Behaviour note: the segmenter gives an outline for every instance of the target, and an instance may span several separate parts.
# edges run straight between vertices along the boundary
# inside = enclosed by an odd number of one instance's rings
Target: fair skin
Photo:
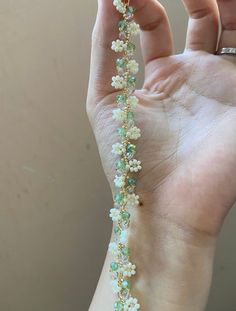
[[[211,282],[216,243],[225,218],[236,200],[236,58],[232,56],[214,56],[218,40],[220,47],[236,47],[236,0],[183,0],[189,19],[186,47],[182,54],[173,55],[172,36],[166,12],[159,2],[154,0],[134,0],[130,3],[137,9],[135,19],[141,26],[141,46],[145,67],[145,79],[142,89],[135,91],[140,103],[135,112],[136,124],[142,131],[142,136],[137,142],[137,153],[136,158],[142,160],[143,168],[139,175],[137,189],[141,203],[139,207],[133,211],[129,242],[132,250],[132,259],[137,265],[139,271],[133,279],[132,289],[134,296],[138,297],[143,310],[150,311],[158,310],[167,311],[203,311],[206,307]],[[118,141],[115,132],[117,125],[112,119],[112,111],[116,105],[114,101],[115,93],[110,84],[111,78],[115,73],[114,63],[117,56],[110,48],[111,43],[117,36],[116,25],[120,15],[115,11],[111,0],[98,0],[98,14],[93,33],[91,68],[87,102],[87,111],[97,142],[104,170],[112,191],[115,191],[113,180],[115,174],[114,157],[110,152],[112,144]],[[89,310],[112,311],[115,299],[110,288],[109,269],[110,255],[107,256],[97,289]]]

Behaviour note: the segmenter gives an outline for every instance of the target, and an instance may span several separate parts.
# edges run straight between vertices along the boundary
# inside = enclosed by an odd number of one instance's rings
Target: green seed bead
[[[118,263],[114,262],[112,262],[110,266],[110,267],[113,272],[118,270],[119,266]]]
[[[128,185],[131,186],[135,186],[137,182],[136,179],[129,177],[128,180]]]
[[[128,280],[124,280],[121,285],[122,287],[122,288],[126,289],[130,289],[131,287],[131,285],[129,281]]]
[[[125,256],[129,256],[130,252],[129,248],[128,247],[124,247],[122,250],[122,254]]]
[[[119,193],[115,193],[114,198],[115,202],[119,204],[123,201],[124,197],[124,195],[122,193],[118,192]]]
[[[135,10],[132,6],[128,6],[130,7],[127,7],[127,13],[129,13],[133,14],[135,11]]]
[[[121,230],[119,226],[115,226],[114,231],[114,233],[120,235],[121,234]]]
[[[135,151],[136,147],[134,144],[128,144],[127,147],[127,152],[129,153],[133,153]]]
[[[133,85],[136,81],[136,77],[135,76],[131,76],[128,80],[128,82],[127,80],[128,85]]]
[[[122,219],[126,221],[130,219],[130,215],[131,216],[129,212],[125,211],[124,210],[121,214]]]
[[[119,103],[124,103],[126,99],[125,95],[123,94],[118,94],[116,97],[116,101]]]
[[[127,22],[124,20],[122,20],[118,22],[118,27],[120,31],[125,31],[127,28]]]
[[[125,137],[126,135],[126,130],[123,128],[118,128],[117,131],[118,135],[122,137]]]
[[[134,113],[130,111],[127,113],[127,117],[128,121],[133,121],[134,117]]]
[[[134,44],[130,42],[127,44],[127,49],[129,53],[133,53],[134,52],[136,48],[135,44]]]
[[[120,58],[116,60],[116,66],[118,67],[125,68],[126,63],[124,59],[122,58]]]
[[[118,160],[116,163],[116,168],[119,170],[124,170],[126,166],[126,165],[125,161],[121,160]]]
[[[114,307],[115,311],[123,311],[124,303],[123,305],[122,301],[116,301],[114,305]]]

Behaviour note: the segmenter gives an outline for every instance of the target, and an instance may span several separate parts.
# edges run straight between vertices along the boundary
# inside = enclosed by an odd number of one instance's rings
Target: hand
[[[215,235],[220,229],[224,217],[236,199],[236,65],[236,58],[212,55],[216,49],[218,26],[218,8],[222,15],[223,26],[236,24],[235,12],[236,8],[236,1],[219,1],[219,6],[213,1],[184,1],[190,17],[186,50],[181,55],[172,55],[172,44],[171,33],[165,11],[156,1],[139,0],[132,2],[137,9],[136,18],[142,28],[141,43],[145,64],[145,78],[143,88],[135,93],[140,98],[140,104],[135,112],[136,124],[142,131],[142,136],[137,143],[137,158],[143,162],[143,169],[139,176],[137,191],[143,203],[151,197],[157,199],[161,188],[166,191],[165,210],[157,211],[184,226],[188,226]],[[99,1],[100,8],[93,36],[93,50],[90,85],[88,97],[87,108],[97,141],[106,175],[113,190],[114,166],[114,157],[111,153],[111,145],[117,141],[116,129],[118,125],[112,120],[112,111],[116,105],[114,101],[115,94],[110,84],[111,77],[115,74],[114,67],[116,55],[110,49],[111,41],[116,38],[116,22],[119,18],[112,5],[112,1]],[[222,32],[221,46],[236,46],[235,33],[227,29]],[[186,205],[182,206],[182,197]],[[192,209],[188,205],[193,202]],[[177,203],[180,198],[181,206]]]
[[[134,0],[132,4],[137,8],[136,19],[142,28],[141,45],[145,66],[145,79],[142,89],[135,91],[140,103],[135,112],[136,125],[142,130],[142,136],[137,142],[137,159],[142,161],[143,168],[138,178],[137,193],[140,197],[142,205],[137,212],[137,219],[148,218],[148,221],[140,221],[147,232],[149,227],[154,231],[156,219],[162,219],[181,228],[186,232],[194,232],[203,237],[216,237],[221,228],[224,218],[236,199],[236,56],[216,56],[219,22],[219,13],[221,18],[222,30],[219,47],[236,47],[235,31],[236,17],[234,13],[236,9],[236,0],[227,1],[219,0],[183,0],[189,16],[189,23],[185,51],[179,55],[173,55],[173,47],[171,31],[165,10],[156,0]],[[113,179],[115,175],[114,157],[111,153],[111,146],[118,140],[115,133],[117,126],[112,119],[112,111],[116,106],[114,99],[116,94],[110,85],[111,78],[115,73],[114,63],[117,56],[110,48],[111,41],[117,38],[116,26],[119,16],[115,11],[110,0],[100,0],[97,21],[94,29],[90,80],[87,103],[87,110],[96,138],[105,173],[114,192]]]

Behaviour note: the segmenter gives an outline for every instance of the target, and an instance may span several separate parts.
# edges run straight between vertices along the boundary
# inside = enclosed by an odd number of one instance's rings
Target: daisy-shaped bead
[[[126,151],[126,150],[123,144],[119,143],[116,143],[112,145],[112,153],[117,155],[121,155],[125,153]]]
[[[127,65],[127,69],[133,74],[137,74],[139,70],[139,65],[137,61],[135,60],[130,60]]]
[[[131,109],[135,109],[137,106],[139,101],[137,97],[135,96],[130,96],[127,100],[127,104],[129,105]]]
[[[131,34],[129,35],[133,35],[134,36],[139,34],[140,32],[140,27],[138,23],[137,25],[137,23],[133,21],[134,22],[129,23],[128,28],[128,32]]]
[[[119,252],[119,248],[116,242],[110,242],[109,245],[108,249],[111,254],[116,256]]]
[[[124,89],[122,88],[126,87],[126,81],[124,77],[117,75],[118,76],[114,76],[112,77],[112,81],[111,85],[116,89]]]
[[[127,132],[127,137],[131,139],[136,140],[141,137],[141,131],[138,127],[134,126],[130,128]]]
[[[112,44],[111,49],[115,51],[116,52],[122,52],[127,49],[127,43],[126,43],[122,40],[117,39],[117,40],[112,42]]]
[[[127,119],[127,115],[126,112],[119,108],[115,108],[117,109],[113,109],[113,120],[121,122],[125,121]]]
[[[126,12],[126,8],[124,4],[121,0],[114,0],[113,3],[113,4],[120,13],[124,14]]]
[[[112,208],[111,210],[110,208],[110,213],[109,215],[111,218],[113,222],[118,221],[121,219],[120,211],[118,209],[114,208]]]
[[[137,172],[141,170],[142,169],[141,162],[141,161],[134,159],[133,159],[128,162],[130,163],[126,165],[126,169],[130,171],[131,172]]]
[[[134,193],[130,194],[127,194],[124,200],[125,203],[127,208],[134,207],[138,205],[139,203],[139,196]]]
[[[140,304],[139,304],[137,299],[132,297],[131,297],[127,300],[126,301],[124,307],[124,311],[136,311],[140,309]]]
[[[127,262],[129,263],[123,265],[119,270],[119,272],[121,272],[122,273],[124,277],[130,277],[136,274],[136,266],[130,262]]]
[[[125,186],[125,176],[120,176],[116,175],[114,181],[116,187],[121,188]]]

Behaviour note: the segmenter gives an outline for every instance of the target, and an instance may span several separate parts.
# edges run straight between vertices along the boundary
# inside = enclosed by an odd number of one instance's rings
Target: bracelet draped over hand
[[[111,85],[120,92],[116,97],[117,108],[113,110],[113,119],[119,123],[117,130],[117,136],[120,141],[112,145],[112,153],[118,158],[115,163],[116,171],[114,182],[118,190],[114,195],[114,206],[110,211],[110,216],[114,224],[114,233],[115,239],[109,245],[109,250],[114,257],[113,261],[110,265],[110,270],[112,278],[112,286],[113,290],[118,297],[114,305],[114,310],[119,311],[135,311],[141,308],[137,298],[131,296],[131,283],[130,279],[136,272],[136,265],[130,261],[130,249],[128,245],[128,230],[130,225],[131,217],[130,210],[139,204],[139,197],[135,192],[137,180],[135,175],[142,169],[140,160],[134,158],[136,151],[136,146],[133,141],[137,140],[141,135],[141,131],[134,123],[134,111],[138,104],[138,98],[133,95],[136,83],[136,75],[139,69],[139,65],[134,58],[135,44],[130,41],[133,36],[139,34],[140,28],[138,24],[133,20],[134,14],[134,8],[130,6],[129,1],[124,2],[121,0],[114,0],[113,3],[117,10],[122,14],[122,19],[118,22],[119,34],[119,38],[112,42],[111,49],[121,55],[116,61],[117,75],[113,77]]]

